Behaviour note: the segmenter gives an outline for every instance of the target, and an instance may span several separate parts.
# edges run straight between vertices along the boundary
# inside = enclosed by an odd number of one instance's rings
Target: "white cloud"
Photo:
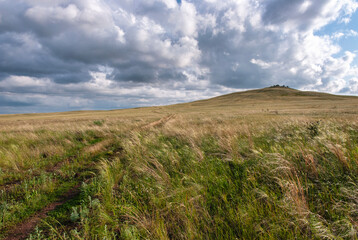
[[[348,36],[350,36],[354,37],[358,36],[358,32],[355,31],[351,29],[352,30],[349,30]]]
[[[333,39],[339,39],[343,37],[344,35],[345,37],[345,34],[341,32],[336,32],[338,33],[334,33],[332,36]]]
[[[356,77],[354,77],[350,79],[349,83],[348,87],[349,85],[349,92],[353,92],[354,93],[358,92],[358,78]]]
[[[258,59],[251,59],[250,63],[251,62],[253,64],[255,64],[259,66],[263,69],[271,68],[273,66],[279,64],[275,62],[266,62],[262,60]]]
[[[172,12],[169,17],[169,22],[174,25],[174,27],[175,31],[179,32],[183,35],[188,36],[197,36],[197,13],[194,4],[183,1],[180,8],[176,8],[176,10],[172,11]],[[176,1],[172,1],[176,4],[177,6]]]
[[[301,14],[305,13],[312,4],[312,1],[308,0],[305,0],[299,7],[299,11]]]
[[[355,31],[351,29],[349,30],[344,31],[344,33],[342,32],[336,32],[332,34],[331,38],[335,40],[338,40],[344,37],[345,38],[352,37],[356,37],[358,36],[358,32]]]
[[[43,87],[47,86],[50,82],[50,80],[49,79],[45,79],[35,78],[24,76],[13,76],[9,77],[0,82],[0,87],[4,88],[23,87]]]

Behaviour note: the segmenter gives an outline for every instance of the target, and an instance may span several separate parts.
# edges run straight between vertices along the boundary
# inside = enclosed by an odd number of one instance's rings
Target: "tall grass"
[[[25,194],[13,201],[15,194],[12,189],[2,201],[0,216],[5,227],[9,214],[14,213],[15,203],[23,203],[37,195],[42,196],[69,181],[82,182],[80,195],[71,202],[51,214],[32,235],[30,239],[186,239],[358,239],[358,122],[350,120],[318,119],[308,117],[270,116],[234,117],[228,114],[214,116],[177,114],[164,120],[152,119],[122,122],[108,119],[98,124],[92,119],[57,130],[49,128],[42,131],[29,130],[27,134],[22,136],[10,131],[0,138],[4,158],[0,162],[4,176],[2,182],[7,182],[13,172],[31,169],[26,160],[30,157],[34,164],[33,171],[45,172],[49,165],[69,159],[55,174],[50,171],[41,177],[34,175],[15,176],[11,178],[23,180],[18,189],[25,190]],[[74,175],[81,173],[89,175],[91,180],[76,179]],[[19,151],[19,140],[24,147]],[[17,217],[16,223],[26,217]]]

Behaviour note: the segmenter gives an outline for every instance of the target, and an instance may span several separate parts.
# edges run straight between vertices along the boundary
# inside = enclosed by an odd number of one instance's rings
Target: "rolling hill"
[[[315,114],[334,114],[338,113],[347,114],[354,114],[358,113],[358,96],[353,96],[335,95],[326,93],[307,91],[302,91],[290,88],[282,87],[269,87],[260,89],[232,93],[208,99],[200,100],[192,102],[163,106],[146,107],[105,111],[81,111],[35,114],[24,114],[0,115],[0,120],[27,119],[46,118],[44,119],[74,118],[72,119],[104,116],[121,116],[125,117],[130,116],[146,116],[159,114],[173,114],[177,113],[186,114],[208,113],[206,112],[219,113],[254,114]]]
[[[352,96],[335,95],[326,93],[307,91],[302,91],[284,87],[271,87],[266,88],[241,92],[237,92],[204,100],[170,106],[168,108],[182,112],[199,111],[203,111],[203,112],[215,110],[220,112],[231,111],[244,114],[262,114],[262,112],[270,113],[293,114],[306,114],[329,113],[335,113],[339,112],[350,113],[357,113],[358,107],[358,97]]]

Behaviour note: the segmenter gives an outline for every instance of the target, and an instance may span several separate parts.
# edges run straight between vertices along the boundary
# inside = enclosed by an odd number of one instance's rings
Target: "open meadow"
[[[320,93],[305,92],[279,87],[230,94],[211,99],[177,105],[108,111],[90,111],[38,114],[0,115],[0,238],[7,239],[358,239],[358,97],[338,96]]]

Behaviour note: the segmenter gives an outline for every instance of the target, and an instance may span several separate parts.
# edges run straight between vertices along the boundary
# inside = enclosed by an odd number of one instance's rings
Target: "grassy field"
[[[358,239],[358,98],[300,91],[286,88],[267,88],[222,96],[207,100],[168,106],[109,111],[91,111],[42,114],[0,115],[0,238],[7,239],[281,239]]]

